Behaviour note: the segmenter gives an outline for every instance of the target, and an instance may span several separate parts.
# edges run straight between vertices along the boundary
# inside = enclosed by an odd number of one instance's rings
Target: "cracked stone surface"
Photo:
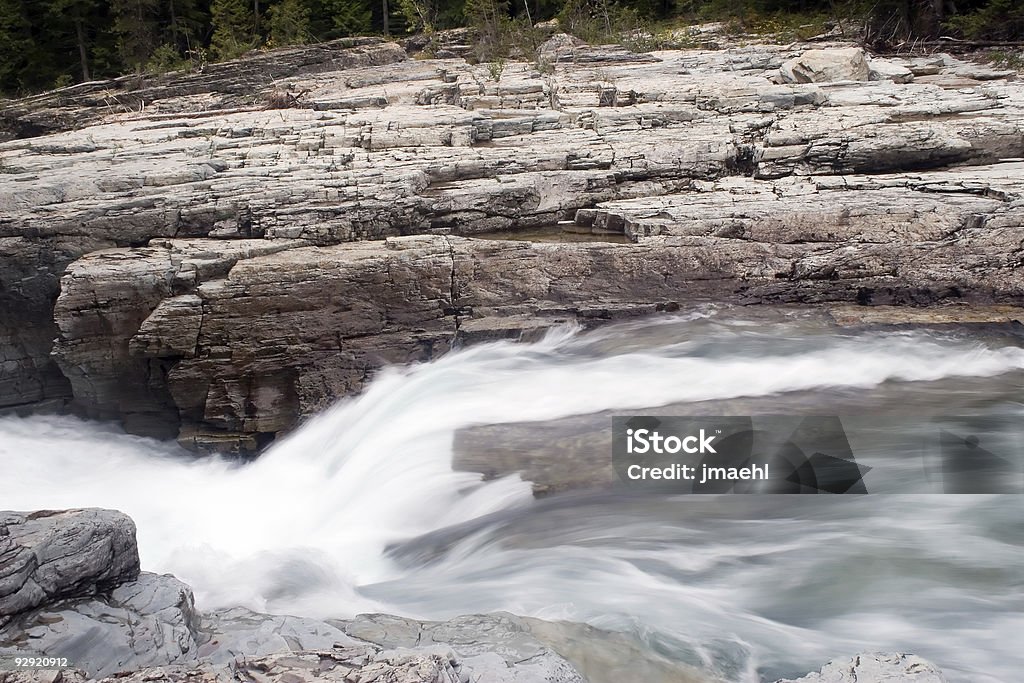
[[[367,40],[284,51],[269,73],[263,57],[139,84],[121,80],[9,103],[0,114],[9,138],[0,148],[0,408],[69,401],[90,416],[119,419],[133,432],[176,438],[190,448],[251,453],[338,397],[358,391],[380,365],[430,359],[460,343],[530,334],[567,319],[590,323],[714,301],[743,304],[840,304],[910,306],[947,303],[1023,303],[1024,87],[1009,73],[942,55],[901,60],[849,54],[846,45],[741,47],[634,54],[584,46],[557,36],[541,49],[547,67],[509,62],[498,81],[461,59],[408,59],[399,46]],[[856,61],[858,80],[842,79],[824,67],[809,83],[787,83],[784,62]],[[270,90],[302,93],[295,108],[268,109],[262,104]],[[518,231],[543,232],[544,242],[496,239]]]

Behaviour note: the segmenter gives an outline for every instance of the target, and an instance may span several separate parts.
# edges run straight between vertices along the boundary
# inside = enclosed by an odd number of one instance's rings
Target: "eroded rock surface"
[[[139,574],[134,523],[124,514],[103,509],[25,513],[0,512],[0,659],[5,663],[16,657],[60,658],[68,661],[67,671],[9,673],[6,665],[0,667],[0,683],[32,680],[77,681],[113,676],[116,680],[175,681],[200,680],[313,681],[388,681],[411,683],[459,683],[484,680],[494,683],[585,683],[572,664],[531,636],[529,625],[512,615],[470,616],[447,622],[420,622],[377,614],[332,623],[299,617],[263,615],[239,608],[202,615],[195,610],[192,590],[171,575]]]
[[[193,448],[253,453],[309,413],[360,387],[380,365],[429,359],[459,343],[517,335],[565,320],[597,321],[689,306],[702,301],[911,305],[951,302],[1022,303],[1024,88],[1012,75],[949,57],[873,60],[845,45],[824,45],[824,53],[771,45],[633,55],[554,36],[535,63],[507,63],[499,78],[458,58],[406,60],[398,46],[371,41],[287,51],[271,72],[245,61],[144,86],[139,107],[100,107],[103,85],[11,104],[2,115],[21,138],[0,144],[0,407],[70,399],[89,416],[120,419],[134,432],[174,437]],[[499,231],[574,230],[577,241],[534,243],[473,238]],[[821,82],[783,83],[788,61],[823,63]],[[289,108],[268,110],[260,98],[272,91],[291,95]],[[855,65],[854,81],[828,71],[837,58]],[[67,116],[41,120],[60,97]],[[601,242],[612,233],[626,244]]]

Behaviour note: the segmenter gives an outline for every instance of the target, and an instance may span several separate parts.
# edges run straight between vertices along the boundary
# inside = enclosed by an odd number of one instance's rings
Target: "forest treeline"
[[[509,37],[528,31],[535,23],[558,18],[562,27],[587,39],[631,28],[720,19],[753,26],[770,25],[772,20],[830,20],[882,41],[946,36],[993,41],[1012,41],[1024,38],[1024,0],[0,0],[0,93],[16,95],[132,72],[159,72],[200,66],[208,61],[231,59],[253,49],[316,42],[344,36],[375,34],[392,36],[464,26],[476,27],[478,40],[488,43],[489,53],[498,55]]]

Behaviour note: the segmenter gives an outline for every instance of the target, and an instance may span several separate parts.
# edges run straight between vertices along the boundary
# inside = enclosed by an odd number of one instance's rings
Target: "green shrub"
[[[191,66],[191,62],[183,57],[172,45],[164,44],[156,48],[145,65],[144,69],[147,73],[162,74],[174,71],[185,70]]]
[[[302,0],[282,0],[268,11],[268,23],[270,38],[271,46],[284,46],[304,44],[311,40],[311,11]]]
[[[562,10],[558,16],[559,24],[564,31],[592,44],[628,43],[631,37],[643,30],[644,26],[636,9],[618,3],[613,0],[567,0]]]
[[[224,60],[237,58],[255,47],[257,42],[253,32],[255,24],[249,3],[245,0],[211,0],[211,23],[213,30],[210,46],[212,52],[216,58]]]
[[[505,67],[505,60],[499,57],[499,58],[488,64],[488,72],[490,80],[497,82],[500,82],[501,77]]]
[[[1019,0],[991,0],[986,6],[973,12],[952,17],[943,26],[949,30],[967,39],[993,41],[1012,41],[1024,37],[1024,3]]]

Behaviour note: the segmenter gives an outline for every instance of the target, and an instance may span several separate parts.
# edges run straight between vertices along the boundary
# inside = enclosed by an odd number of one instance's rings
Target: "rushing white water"
[[[95,506],[121,509],[136,519],[144,569],[175,574],[195,587],[200,608],[246,605],[259,610],[323,617],[379,610],[429,619],[492,610],[582,621],[635,634],[657,651],[705,666],[737,680],[758,681],[760,675],[801,673],[834,656],[870,649],[914,651],[940,662],[955,679],[974,683],[1019,680],[1024,658],[1012,634],[1024,632],[1024,531],[1020,497],[929,496],[777,497],[624,498],[608,495],[533,500],[529,483],[514,477],[489,481],[451,468],[454,433],[467,426],[537,421],[604,411],[626,411],[673,403],[812,390],[871,389],[890,381],[928,385],[948,377],[995,378],[1024,369],[1024,349],[919,333],[847,335],[796,332],[769,333],[753,322],[708,328],[708,321],[678,319],[587,333],[563,329],[534,344],[496,343],[458,351],[429,364],[384,370],[364,393],[317,416],[252,464],[186,457],[173,445],[125,435],[112,428],[65,417],[0,418],[0,508],[25,509]]]

